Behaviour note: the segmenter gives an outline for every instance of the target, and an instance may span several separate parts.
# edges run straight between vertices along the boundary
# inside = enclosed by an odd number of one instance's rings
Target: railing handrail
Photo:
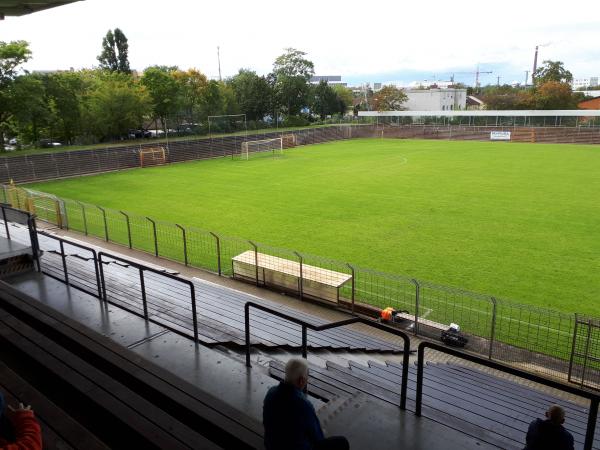
[[[0,209],[2,212],[2,219],[5,225],[6,239],[11,240],[10,232],[6,215],[6,210],[12,211],[26,218],[25,223],[17,222],[18,223],[27,226],[28,230],[32,252],[32,256],[36,263],[38,273],[41,269],[39,254],[39,244],[37,240],[37,229],[35,221],[35,217],[31,212],[12,207],[9,203],[0,203]]]
[[[244,307],[245,317],[245,331],[246,363],[247,367],[252,367],[250,360],[250,308],[258,309],[302,326],[302,354],[303,358],[307,359],[307,328],[316,331],[322,331],[347,325],[356,323],[360,323],[398,336],[403,339],[403,354],[402,375],[400,395],[400,407],[402,410],[406,409],[406,403],[408,379],[408,374],[410,347],[410,339],[406,333],[392,327],[357,316],[347,319],[328,323],[321,325],[315,325],[299,318],[279,311],[273,308],[253,302],[246,302]]]
[[[143,264],[138,262],[130,260],[107,252],[101,251],[98,254],[98,264],[103,295],[103,299],[107,302],[106,280],[104,274],[104,270],[102,266],[103,262],[103,257],[110,258],[127,264],[138,269],[140,274],[141,287],[144,306],[144,316],[146,320],[148,319],[144,278],[144,272],[150,272],[176,281],[187,285],[190,289],[190,294],[192,310],[192,316],[194,340],[199,343],[198,332],[198,325],[195,284],[192,281],[169,273],[164,270],[160,270]]]
[[[429,348],[433,350],[448,354],[452,356],[522,378],[590,400],[590,405],[584,446],[584,450],[591,450],[593,441],[598,411],[598,407],[600,403],[600,395],[594,393],[580,388],[574,385],[570,385],[535,374],[482,357],[432,342],[421,342],[418,347],[415,416],[421,416],[422,408],[424,361],[425,349]]]
[[[63,267],[65,278],[65,282],[69,284],[68,280],[68,276],[66,262],[66,256],[64,252],[64,244],[70,245],[84,250],[90,252],[94,263],[94,267],[97,287],[98,293],[97,295],[99,299],[102,299],[102,288],[99,269],[98,256],[98,252],[94,248],[86,246],[58,236],[49,233],[44,231],[37,231],[37,234],[56,240],[60,243],[61,252],[61,256],[63,260]]]

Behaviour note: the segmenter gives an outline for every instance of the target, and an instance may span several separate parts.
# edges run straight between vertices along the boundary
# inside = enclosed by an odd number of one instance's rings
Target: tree
[[[124,33],[119,28],[115,28],[114,32],[110,29],[102,41],[102,52],[97,58],[100,63],[101,68],[114,72],[129,73],[131,72],[128,58],[128,41]]]
[[[324,119],[329,115],[339,112],[340,101],[335,91],[326,81],[322,80],[318,85],[313,86],[311,98],[311,108],[313,113],[319,114],[320,118]]]
[[[306,53],[292,48],[286,48],[285,53],[276,58],[273,71],[277,76],[294,77],[303,77],[307,83],[314,74],[314,64],[309,60],[305,58]]]
[[[309,81],[314,73],[314,64],[309,60],[305,58],[306,53],[292,48],[287,48],[283,54],[276,58],[273,68],[273,74],[275,82],[274,86],[277,102],[283,109],[286,114],[291,115],[295,115],[299,114],[302,108],[306,106],[310,88]]]
[[[152,104],[153,118],[161,120],[162,125],[166,128],[166,118],[174,114],[179,111],[181,98],[180,84],[178,83],[174,74],[178,71],[178,67],[152,66],[145,70],[141,79],[141,84],[146,87],[151,99]]]
[[[46,84],[46,93],[51,110],[54,114],[55,131],[58,138],[63,141],[69,144],[73,144],[82,131],[82,117],[84,97],[89,89],[89,77],[94,75],[86,71],[80,72],[59,72],[48,75],[45,80]]]
[[[556,81],[548,81],[537,87],[535,91],[535,103],[536,109],[544,109],[548,110],[559,109],[575,109],[577,104],[576,97],[573,96],[570,84]]]
[[[17,78],[13,84],[11,100],[11,105],[12,117],[16,125],[19,136],[23,141],[35,143],[39,141],[43,129],[54,122],[52,119],[52,112],[46,94],[45,86],[40,76],[28,74]]]
[[[263,119],[266,114],[270,111],[273,95],[273,91],[266,78],[258,75],[253,71],[245,69],[240,69],[238,73],[227,82],[231,85],[240,111],[246,114],[248,120],[258,121]]]
[[[346,113],[353,105],[354,99],[353,91],[344,86],[338,84],[333,86],[334,91],[335,91],[338,98],[339,106],[339,111],[342,115]]]
[[[545,60],[542,66],[537,69],[533,75],[534,84],[537,86],[545,83],[551,81],[562,83],[571,83],[573,79],[572,73],[564,68],[563,62],[557,61]]]
[[[190,69],[186,71],[177,70],[171,73],[179,86],[180,102],[180,107],[183,113],[190,122],[194,122],[193,116],[200,113],[200,108],[202,104],[202,100],[208,85],[208,80],[206,76],[196,69]]]
[[[535,108],[535,100],[533,91],[530,89],[526,90],[518,88],[515,88],[509,85],[503,85],[501,86],[487,86],[483,88],[481,98],[484,102],[488,110],[518,110]]]
[[[403,109],[402,105],[408,98],[402,89],[399,89],[391,85],[387,85],[374,94],[373,105],[374,109],[378,111],[395,111]]]
[[[101,140],[115,139],[126,135],[129,129],[138,127],[142,121],[150,106],[150,100],[144,86],[134,82],[130,77],[116,73],[95,76],[93,86],[87,97],[85,111],[87,131]]]
[[[31,53],[28,42],[22,41],[14,41],[8,42],[0,41],[0,149],[4,151],[4,134],[8,129],[11,116],[11,108],[15,103],[12,101],[14,96],[14,83],[19,71],[19,67],[30,59]]]

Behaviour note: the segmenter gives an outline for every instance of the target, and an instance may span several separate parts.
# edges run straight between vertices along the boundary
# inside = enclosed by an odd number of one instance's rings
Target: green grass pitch
[[[417,140],[363,139],[287,149],[283,157],[259,156],[246,161],[223,158],[34,184],[31,188],[70,198],[247,239],[345,261],[361,266],[405,275],[568,312],[600,315],[600,146]]]

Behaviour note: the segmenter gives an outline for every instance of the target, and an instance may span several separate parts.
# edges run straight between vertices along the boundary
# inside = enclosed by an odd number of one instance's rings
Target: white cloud
[[[216,47],[221,46],[222,74],[231,76],[242,66],[263,73],[269,72],[276,56],[289,46],[306,51],[315,64],[317,73],[367,77],[405,71],[441,72],[460,67],[475,68],[477,64],[503,64],[509,72],[518,73],[531,68],[535,44],[551,42],[549,46],[540,49],[540,61],[546,59],[562,60],[576,76],[600,75],[600,61],[596,48],[600,38],[600,27],[588,20],[582,11],[598,11],[597,2],[584,0],[574,8],[554,8],[548,3],[513,1],[499,3],[475,1],[412,3],[393,1],[376,2],[307,0],[301,3],[271,0],[256,2],[234,0],[205,2],[177,0],[164,1],[88,0],[19,18],[8,18],[0,23],[1,40],[24,39],[31,42],[34,58],[28,65],[28,69],[60,69],[95,66],[102,38],[109,28],[121,27],[130,41],[130,60],[133,68],[140,69],[153,64],[177,65],[183,68],[196,67],[210,75],[218,74]]]

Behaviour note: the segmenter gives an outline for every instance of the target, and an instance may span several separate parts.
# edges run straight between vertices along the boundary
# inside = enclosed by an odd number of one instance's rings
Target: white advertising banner
[[[503,140],[507,141],[511,140],[511,132],[509,131],[491,131],[490,134],[490,140]]]

